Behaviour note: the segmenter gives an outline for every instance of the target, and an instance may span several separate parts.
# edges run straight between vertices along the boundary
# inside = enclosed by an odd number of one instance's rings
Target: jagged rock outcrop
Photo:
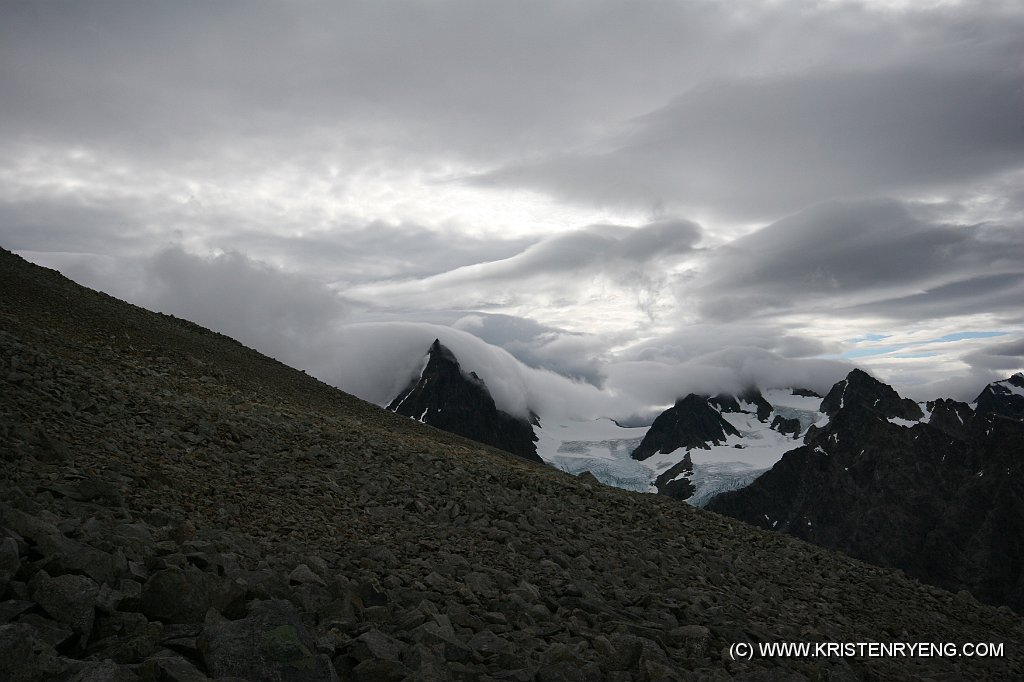
[[[894,417],[917,420],[922,418],[923,414],[919,406],[913,400],[901,398],[892,388],[859,369],[853,369],[846,378],[836,383],[824,398],[820,410],[831,417],[848,405],[848,410],[866,411],[886,417]]]
[[[772,413],[774,408],[764,397],[759,389],[755,387],[750,387],[738,396],[738,400],[754,405],[758,420],[762,422],[767,422]]]
[[[1017,373],[1005,380],[991,383],[985,387],[976,399],[976,411],[980,414],[995,414],[1019,420],[1024,419],[1024,374]]]
[[[677,500],[685,500],[690,498],[696,490],[690,479],[693,474],[693,467],[691,455],[688,451],[683,459],[656,477],[655,484],[658,494],[664,495]]]
[[[824,397],[818,393],[810,389],[802,388],[792,388],[792,394],[796,396],[807,397],[820,398]]]
[[[739,435],[738,431],[722,417],[720,413],[710,405],[706,397],[695,394],[689,394],[656,418],[640,444],[631,454],[631,458],[642,461],[657,453],[670,453],[680,448],[695,448],[708,449],[709,444],[723,444],[729,435]]]
[[[793,418],[786,418],[776,414],[775,418],[772,422],[770,428],[782,434],[792,435],[795,438],[800,435],[802,429],[799,419]]]
[[[768,533],[669,499],[599,485],[415,422],[345,394],[222,336],[181,320],[151,313],[89,290],[0,251],[0,678],[22,682],[273,680],[784,680],[1021,679],[1024,669],[1022,618],[780,534]],[[1004,656],[937,658],[729,658],[733,642],[897,642],[911,636],[922,642],[1001,642]],[[186,608],[176,612],[169,602],[181,574],[194,579]]]
[[[925,403],[929,413],[928,424],[951,436],[961,440],[966,440],[970,438],[970,427],[975,413],[968,404],[950,399],[939,399]]]
[[[725,393],[719,393],[707,399],[708,404],[714,407],[721,413],[738,413],[743,410],[735,396]]]
[[[954,591],[966,589],[983,601],[1024,609],[1024,458],[1024,423],[989,414],[973,414],[965,404],[942,400],[931,405],[933,424],[911,420],[923,416],[920,409],[862,371],[856,370],[832,388],[822,404],[831,416],[827,425],[809,430],[803,446],[786,454],[775,466],[744,489],[720,494],[706,508],[829,547],[880,565],[897,567],[922,580]]]
[[[753,405],[756,414],[759,421],[766,422],[772,413],[774,408],[764,397],[760,390],[756,387],[751,387],[736,396],[724,393],[718,394],[707,399],[708,403],[723,413],[739,413],[745,411],[740,401]]]
[[[428,351],[423,371],[387,408],[392,411],[438,428],[506,451],[538,463],[543,463],[536,450],[536,437],[530,422],[497,409],[493,399],[484,382],[475,372],[464,372],[452,351],[435,339]]]

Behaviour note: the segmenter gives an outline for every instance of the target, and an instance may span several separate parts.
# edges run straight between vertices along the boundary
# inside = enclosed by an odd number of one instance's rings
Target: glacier
[[[548,421],[537,430],[537,452],[546,463],[574,475],[588,471],[604,484],[639,492],[657,493],[654,482],[657,476],[681,461],[688,451],[693,463],[693,474],[689,477],[696,490],[687,502],[695,506],[702,506],[718,493],[745,487],[779,460],[784,453],[801,445],[802,441],[769,429],[769,423],[759,421],[754,413],[756,406],[743,404],[751,412],[723,413],[723,417],[738,430],[739,436],[730,435],[725,443],[705,449],[678,449],[669,453],[657,453],[642,462],[631,459],[630,454],[640,443],[650,426],[624,427],[611,419]],[[802,434],[813,424],[819,423],[824,415],[818,411],[821,398],[794,395],[787,389],[769,389],[763,393],[776,414],[800,421]]]

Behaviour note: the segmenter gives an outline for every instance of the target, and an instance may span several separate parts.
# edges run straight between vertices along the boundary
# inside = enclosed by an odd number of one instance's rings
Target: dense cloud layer
[[[1024,130],[1021,126],[1024,7],[1012,0],[896,4],[870,0],[807,3],[566,1],[329,3],[220,2],[161,5],[103,0],[76,4],[4,3],[0,12],[0,244],[130,300],[188,317],[363,394],[394,390],[436,335],[447,337],[487,373],[509,410],[547,399],[587,413],[643,413],[687,390],[731,390],[749,383],[801,384],[821,390],[852,363],[864,365],[909,393],[969,397],[988,381],[1024,367],[1016,339],[1024,338]],[[343,365],[345,353],[366,368],[402,368],[381,381]]]
[[[790,216],[721,248],[711,261],[711,277],[704,283],[701,310],[710,319],[741,319],[799,307],[816,311],[826,308],[830,314],[873,314],[888,317],[918,319],[953,316],[981,308],[994,312],[1019,313],[1024,287],[1024,239],[1020,239],[1024,221],[1015,220],[1013,224],[955,224],[925,221],[915,216],[912,206],[891,200],[851,202],[829,202]]]
[[[510,305],[546,293],[555,298],[572,295],[573,290],[590,285],[594,278],[606,279],[624,289],[633,290],[639,300],[654,293],[651,289],[658,286],[662,269],[683,255],[692,253],[700,235],[700,227],[688,221],[656,222],[634,228],[615,225],[596,225],[546,238],[509,258],[460,267],[440,274],[398,282],[388,282],[349,289],[348,295],[361,300],[383,300],[413,308],[445,308],[453,305],[487,307],[497,304]]]
[[[1019,167],[1024,148],[1019,113],[1024,107],[1018,67],[988,64],[980,71],[932,66],[913,70],[835,71],[713,81],[692,89],[658,110],[632,122],[630,131],[609,150],[566,155],[536,164],[499,170],[481,178],[481,182],[550,187],[575,199],[596,196],[628,203],[685,205],[748,218],[784,214],[824,199],[840,196],[858,197],[946,188]]]

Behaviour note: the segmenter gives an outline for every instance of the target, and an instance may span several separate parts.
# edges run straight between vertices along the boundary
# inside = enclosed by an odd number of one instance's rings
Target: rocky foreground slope
[[[159,316],[97,294],[3,252],[0,258],[0,680],[355,680],[1018,679],[1024,674],[1024,623],[1015,615],[776,533],[769,533],[668,499],[609,488],[446,434],[357,400],[218,335],[181,320]],[[731,661],[727,649],[734,642],[1000,642],[1005,654],[997,658],[775,658]]]

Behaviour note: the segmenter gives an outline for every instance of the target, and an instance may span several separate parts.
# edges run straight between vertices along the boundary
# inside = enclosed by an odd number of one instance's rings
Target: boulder
[[[327,656],[317,654],[314,640],[304,625],[300,616],[289,602],[279,600],[253,601],[248,616],[240,620],[205,624],[198,646],[209,674],[213,677],[237,677],[256,682],[334,682],[337,678],[333,665]]]
[[[33,578],[29,585],[31,597],[54,620],[70,626],[75,633],[81,635],[83,643],[91,635],[95,619],[95,606],[99,591],[99,585],[87,576],[73,575],[64,575],[53,577],[41,570]]]
[[[240,615],[246,590],[235,582],[200,570],[192,566],[184,568],[172,567],[155,572],[144,584],[139,609],[148,618],[166,623],[201,623],[211,607],[226,615]]]
[[[35,637],[33,629],[27,624],[0,624],[0,680],[7,682],[47,682],[60,678],[67,668],[66,663],[61,660],[53,648]]]

